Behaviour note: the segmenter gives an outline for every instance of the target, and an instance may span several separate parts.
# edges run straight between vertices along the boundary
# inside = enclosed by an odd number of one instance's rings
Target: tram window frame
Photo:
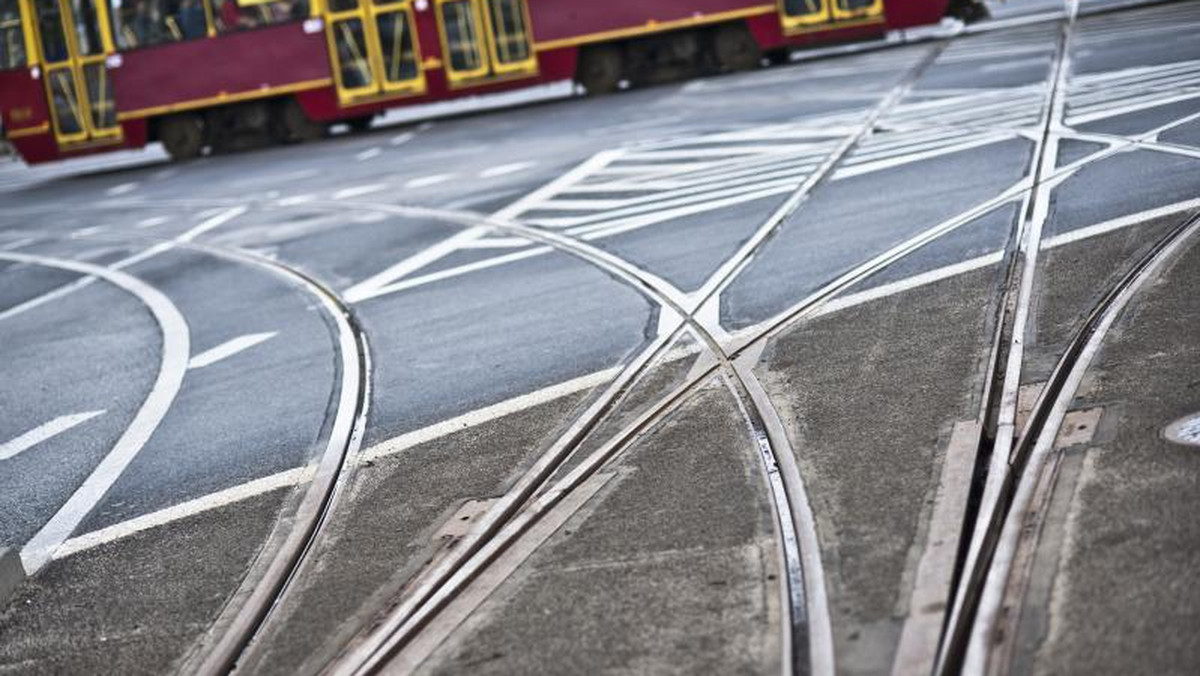
[[[452,86],[465,81],[472,81],[487,77],[491,74],[491,57],[485,33],[487,25],[481,11],[480,3],[475,0],[436,0],[436,20],[441,40],[442,58],[447,76]],[[478,65],[471,69],[459,68],[454,65],[454,51],[451,47],[450,35],[444,13],[445,8],[452,5],[465,6],[473,17],[473,34],[474,49],[478,58]]]
[[[858,19],[882,17],[883,13],[883,0],[870,0],[870,4],[860,7],[850,7],[846,6],[851,0],[827,0],[831,6],[832,12],[835,19],[843,20],[848,19]]]
[[[830,22],[834,19],[833,7],[838,0],[798,0],[802,5],[815,6],[814,10],[800,14],[792,13],[789,8],[789,0],[778,0],[778,10],[781,21],[785,29],[801,28]]]
[[[480,10],[484,17],[492,69],[498,75],[533,71],[537,70],[537,58],[533,40],[531,20],[527,0],[482,0]],[[503,22],[503,12],[498,10],[498,6],[505,3],[509,4],[509,9],[515,8],[520,22],[520,32],[509,32]],[[507,45],[518,44],[524,48],[524,57],[505,60],[502,42]]]
[[[301,22],[313,17],[313,0],[210,0],[212,9],[212,19],[216,35],[222,36]],[[226,5],[235,6],[239,12],[236,26],[229,26],[225,10]],[[249,12],[258,11],[258,16],[250,16]],[[286,13],[279,11],[286,9]]]
[[[210,0],[107,0],[112,39],[116,50],[125,53],[143,49],[206,39],[214,34]],[[161,19],[151,19],[154,34],[137,36],[136,29],[132,28],[138,7],[144,5],[157,5]],[[186,2],[192,2],[200,9],[203,22],[200,26],[203,30],[194,35],[188,35],[181,21],[183,8]],[[132,8],[127,13],[126,6]]]
[[[0,71],[17,70],[23,69],[29,66],[31,62],[29,50],[29,46],[26,41],[25,18],[22,12],[19,0],[0,0]],[[4,15],[4,9],[9,9],[13,14]]]

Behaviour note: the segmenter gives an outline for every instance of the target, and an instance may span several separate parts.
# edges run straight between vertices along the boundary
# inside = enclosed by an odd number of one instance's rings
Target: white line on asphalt
[[[298,485],[311,479],[314,471],[312,465],[283,471],[128,520],[105,528],[78,536],[67,541],[56,551],[54,558],[60,558],[134,535],[140,532],[283,488]],[[362,452],[358,462],[375,461],[456,432],[487,423],[517,412],[602,385],[618,375],[620,368],[612,368],[588,374],[458,416],[390,439]]]
[[[129,193],[136,189],[140,185],[136,182],[130,182],[111,187],[104,192],[108,196],[117,196]]]
[[[161,362],[155,382],[132,421],[105,457],[93,470],[83,483],[22,549],[21,556],[26,572],[31,575],[52,559],[55,551],[94,508],[148,441],[169,409],[182,383],[190,350],[189,328],[185,319],[172,302],[161,291],[126,273],[94,265],[59,259],[6,252],[0,254],[0,258],[67,270],[103,279],[135,296],[147,307],[159,325],[162,335]]]
[[[78,229],[72,232],[72,236],[85,237],[105,230],[103,226],[91,226]]]
[[[128,537],[149,529],[178,521],[185,518],[265,494],[283,488],[296,486],[312,479],[315,469],[312,465],[280,472],[176,505],[153,512],[69,539],[60,546],[54,554],[54,558],[61,558]]]
[[[360,162],[372,159],[382,154],[382,149],[378,147],[374,147],[355,154],[355,159]]]
[[[413,272],[442,258],[457,249],[461,243],[476,239],[491,231],[489,227],[475,226],[462,231],[453,236],[419,252],[368,278],[346,289],[343,294],[343,298],[350,303],[360,302],[381,294],[381,290]]]
[[[170,220],[166,217],[159,216],[157,217],[152,217],[141,220],[137,223],[137,227],[142,228],[151,228],[165,223]]]
[[[275,336],[278,332],[264,332],[244,335],[234,338],[192,357],[188,365],[189,369],[199,369],[220,361],[268,340]]]
[[[315,195],[309,194],[302,194],[294,196],[279,199],[276,204],[280,206],[293,206],[312,201],[316,198]]]
[[[38,241],[38,238],[34,237],[27,237],[18,239],[8,243],[0,247],[0,250],[4,250],[11,251],[19,249],[34,243]]]
[[[409,277],[374,290],[364,299],[386,295],[490,268],[499,266],[534,257],[553,253],[555,248],[547,246],[532,247],[511,253],[504,254],[418,276]]]
[[[404,184],[404,188],[412,189],[431,186],[445,182],[453,178],[455,174],[438,174],[428,176],[420,177],[409,180]]]
[[[374,460],[398,453],[423,443],[443,437],[455,432],[493,421],[508,415],[607,383],[620,372],[621,368],[610,368],[582,376],[523,395],[463,414],[435,424],[390,439],[364,451],[361,456],[363,461]]]
[[[104,410],[92,411],[61,416],[36,427],[5,443],[0,445],[0,460],[9,459],[26,450],[95,417],[104,414]]]
[[[403,145],[415,138],[415,132],[405,132],[394,136],[390,140],[390,145],[395,146]]]
[[[1200,199],[1193,199],[1121,217],[1100,223],[1072,230],[1047,239],[1042,244],[1042,249],[1055,247],[1093,237],[1126,227],[1136,225],[1147,220],[1200,208]]]
[[[336,192],[332,195],[334,200],[341,200],[356,197],[381,191],[386,189],[388,185],[382,184],[367,184],[343,189]]]
[[[535,166],[538,162],[530,161],[525,162],[516,162],[485,169],[479,173],[479,177],[487,179],[524,171]]]
[[[178,244],[191,242],[199,236],[245,213],[247,209],[244,205],[223,210],[173,239],[153,246],[143,251],[111,264],[108,269],[120,270],[149,259],[174,247]],[[92,276],[87,276],[68,283],[53,290],[0,312],[0,321],[7,319],[65,296],[89,285],[95,280]]]
[[[858,305],[907,291],[965,273],[999,263],[1004,258],[1004,253],[1000,251],[932,270],[874,288],[837,297],[825,303],[814,312],[812,316],[819,316],[834,313]]]

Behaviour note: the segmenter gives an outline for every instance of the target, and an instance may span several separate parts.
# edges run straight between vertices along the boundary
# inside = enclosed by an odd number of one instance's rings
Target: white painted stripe
[[[530,161],[525,162],[516,162],[489,168],[480,172],[479,177],[487,179],[524,171],[535,166],[538,162]]]
[[[189,328],[185,319],[175,306],[163,293],[131,275],[91,264],[8,252],[3,252],[0,258],[67,270],[103,279],[135,296],[149,309],[159,326],[163,336],[159,371],[153,386],[131,423],[104,458],[66,502],[21,550],[21,557],[27,573],[33,574],[49,561],[57,549],[99,502],[150,438],[167,412],[182,383],[190,348]]]
[[[1139,224],[1146,221],[1164,216],[1188,211],[1200,208],[1200,199],[1193,199],[1121,217],[1093,225],[1080,228],[1046,239],[1042,244],[1042,248],[1051,248],[1097,236],[1123,228]]]
[[[169,241],[158,244],[110,265],[108,269],[117,270],[123,269],[158,255],[173,248],[180,243],[187,243],[215,228],[245,213],[247,209],[244,205],[223,210],[175,238]],[[66,296],[91,284],[95,278],[91,276],[86,276],[10,308],[0,313],[0,321],[13,317],[40,306]]]
[[[104,226],[91,226],[78,229],[72,232],[72,236],[84,237],[95,234],[104,230]]]
[[[427,176],[414,178],[407,181],[404,185],[405,188],[410,189],[427,187],[442,183],[454,178],[454,174],[438,174]]]
[[[276,204],[280,206],[293,206],[313,201],[316,197],[311,194],[302,194],[279,199]]]
[[[382,154],[382,148],[374,147],[355,154],[355,159],[360,162],[372,159]]]
[[[105,413],[104,410],[93,411],[61,416],[32,429],[9,441],[0,445],[0,460],[8,459],[36,445],[68,430],[80,424]]]
[[[275,336],[278,332],[265,332],[244,335],[234,338],[192,357],[189,363],[189,369],[197,369],[205,367],[234,355],[270,339]]]
[[[54,558],[61,558],[128,537],[149,529],[165,525],[205,512],[232,504],[283,488],[299,485],[310,480],[315,472],[312,465],[283,471],[241,484],[67,540],[56,552]],[[620,368],[611,368],[581,376],[446,420],[390,439],[362,452],[358,457],[358,462],[375,461],[447,435],[493,421],[508,415],[607,383],[619,373]]]
[[[362,299],[375,298],[436,282],[487,269],[546,254],[552,253],[554,249],[547,246],[531,247],[513,253],[505,254],[419,276],[407,278],[380,288],[372,292],[370,296]]]
[[[821,305],[811,316],[817,316],[834,313],[852,307],[924,286],[978,269],[997,264],[1004,259],[1004,252],[996,252],[943,267],[870,289],[837,297]]]
[[[56,551],[53,558],[63,558],[105,544],[122,539],[152,528],[169,524],[194,515],[229,505],[283,488],[296,486],[310,480],[314,473],[313,465],[284,471],[213,493],[170,507],[153,512],[66,540]]]
[[[21,238],[8,243],[0,247],[0,250],[4,250],[11,251],[23,248],[38,241],[38,238],[34,237],[24,237],[26,238]]]
[[[464,429],[471,428],[538,405],[605,384],[621,373],[621,368],[610,368],[582,376],[495,404],[469,412],[409,433],[403,434],[364,451],[361,456],[363,460],[372,460],[391,455]]]
[[[152,217],[144,219],[137,223],[137,227],[142,228],[151,228],[165,223],[170,220],[166,217],[158,216],[160,217]]]
[[[395,146],[402,145],[410,141],[415,137],[415,133],[411,132],[405,132],[394,136],[390,140],[390,145]]]
[[[462,231],[451,237],[421,251],[346,289],[343,293],[343,297],[347,303],[361,302],[375,296],[383,289],[399,280],[455,251],[462,243],[481,238],[492,230],[488,227],[476,226]]]
[[[128,183],[121,184],[112,187],[106,190],[105,194],[109,196],[117,196],[129,193],[136,189],[140,185],[136,182],[130,182]]]
[[[341,200],[373,193],[385,190],[388,186],[384,184],[369,184],[346,188],[338,191],[333,194],[333,200]]]

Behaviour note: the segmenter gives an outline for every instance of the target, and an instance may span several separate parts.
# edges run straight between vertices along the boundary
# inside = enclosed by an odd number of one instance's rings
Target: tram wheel
[[[594,95],[614,92],[618,89],[623,73],[623,56],[621,51],[618,47],[611,45],[598,45],[589,47],[581,54],[580,62],[577,68],[576,81],[583,85],[589,95]]]
[[[293,99],[289,99],[284,104],[280,113],[280,123],[283,140],[291,142],[302,142],[315,140],[324,136],[327,131],[326,126],[310,119],[297,102]]]
[[[171,157],[175,160],[183,160],[195,158],[203,151],[205,138],[203,120],[199,115],[191,114],[179,114],[168,117],[160,122],[158,126],[158,137]]]
[[[351,132],[356,133],[360,133],[368,131],[371,127],[374,116],[364,116],[347,120],[345,121]]]
[[[761,49],[746,25],[742,23],[730,23],[718,27],[714,36],[714,51],[717,62],[725,71],[740,71],[753,69],[760,64],[762,57]]]

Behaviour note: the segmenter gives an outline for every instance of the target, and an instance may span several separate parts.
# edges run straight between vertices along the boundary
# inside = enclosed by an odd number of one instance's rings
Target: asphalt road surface
[[[440,673],[1196,673],[1200,668],[1200,533],[1195,529],[1200,450],[1165,441],[1161,429],[1200,410],[1200,267],[1200,4],[1009,2],[972,30],[596,98],[563,97],[564,86],[533,93],[534,103],[422,122],[378,121],[371,132],[172,165],[156,150],[32,168],[0,166],[0,544],[6,548],[0,618],[0,673]]]

